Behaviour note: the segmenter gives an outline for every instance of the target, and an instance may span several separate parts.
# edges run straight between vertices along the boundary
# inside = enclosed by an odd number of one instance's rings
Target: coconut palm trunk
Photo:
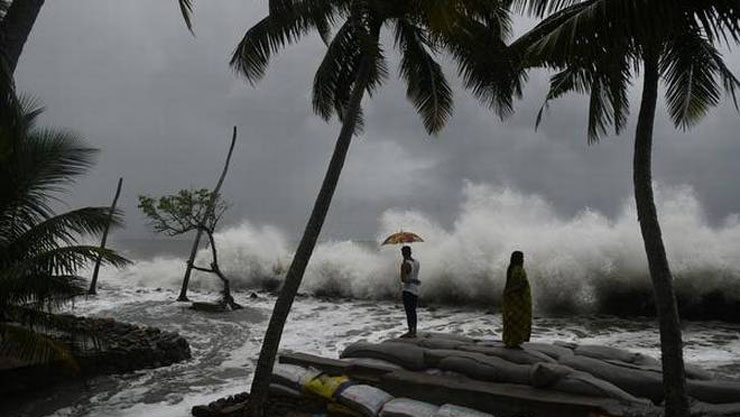
[[[658,88],[659,71],[658,64],[658,53],[654,50],[645,52],[644,63],[644,83],[640,109],[636,129],[633,173],[634,189],[638,218],[648,260],[650,274],[653,285],[660,331],[662,365],[665,394],[665,416],[670,417],[688,417],[689,412],[682,347],[680,324],[673,284],[673,278],[669,267],[663,242],[653,194],[651,172],[651,162],[652,140]]]
[[[263,342],[252,382],[246,416],[259,417],[264,416],[264,404],[268,394],[270,380],[284,326],[323,225],[335,190],[338,182],[352,138],[355,132],[369,73],[369,66],[365,60],[361,66],[351,93],[349,104],[343,118],[343,124],[327,171],[300,243],[297,249],[274,307]]]
[[[7,13],[0,24],[0,52],[6,61],[7,69],[10,74],[14,73],[21,53],[45,0],[14,0],[9,8]]]
[[[106,247],[107,239],[108,235],[115,211],[116,205],[121,191],[123,178],[121,177],[118,182],[114,199],[109,210],[108,221],[103,232],[100,246],[101,252],[97,257],[92,276],[90,287],[88,291],[88,295],[95,295],[99,271],[102,259],[102,255],[103,251]]]

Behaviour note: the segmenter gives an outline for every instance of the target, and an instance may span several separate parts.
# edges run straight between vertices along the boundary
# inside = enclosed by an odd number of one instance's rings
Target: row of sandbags
[[[473,379],[492,382],[521,384],[551,390],[590,396],[616,399],[629,404],[646,404],[646,399],[658,404],[663,400],[664,393],[660,363],[655,359],[645,355],[605,346],[564,343],[547,344],[541,343],[525,343],[522,349],[508,349],[499,341],[476,340],[460,336],[426,334],[414,339],[395,339],[378,344],[356,343],[346,348],[341,354],[341,358],[369,358],[414,371],[428,372],[434,369],[461,374]],[[716,404],[733,403],[740,400],[740,382],[712,380],[707,372],[692,366],[687,366],[687,386],[691,396],[704,402]]]
[[[491,415],[468,408],[450,404],[439,406],[407,398],[395,398],[387,392],[369,385],[355,384],[345,376],[333,376],[314,369],[288,364],[276,364],[273,370],[270,388],[272,392],[290,396],[298,396],[305,395],[322,398],[327,401],[329,414],[342,415],[353,417],[495,417]],[[366,365],[383,365],[380,361],[364,361]]]

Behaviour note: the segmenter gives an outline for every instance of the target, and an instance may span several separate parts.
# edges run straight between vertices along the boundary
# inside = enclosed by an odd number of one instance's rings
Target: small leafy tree
[[[212,260],[209,267],[199,267],[193,262],[190,267],[196,270],[215,274],[223,282],[224,288],[222,297],[220,301],[223,305],[227,305],[232,309],[243,308],[233,300],[230,290],[230,282],[219,268],[217,249],[214,237],[214,233],[217,225],[228,206],[219,194],[207,189],[192,190],[182,189],[175,194],[162,196],[158,200],[148,196],[139,196],[139,207],[147,217],[150,224],[156,232],[165,234],[169,236],[177,236],[193,231],[198,231],[207,234],[212,255]]]

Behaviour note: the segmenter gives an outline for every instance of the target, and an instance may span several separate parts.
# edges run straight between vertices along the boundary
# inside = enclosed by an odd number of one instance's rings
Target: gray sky
[[[326,123],[311,113],[310,84],[325,47],[313,36],[287,49],[270,65],[267,77],[253,87],[233,74],[227,64],[231,52],[246,29],[266,14],[266,1],[228,0],[195,2],[196,39],[185,30],[174,1],[57,0],[45,4],[16,71],[18,89],[40,98],[47,108],[43,123],[75,130],[102,151],[96,169],[76,186],[68,206],[109,204],[118,175],[125,177],[121,205],[127,216],[127,230],[117,232],[119,237],[146,237],[146,227],[136,207],[136,195],[168,193],[187,186],[209,187],[214,184],[224,158],[232,124],[238,126],[240,134],[224,194],[233,204],[225,223],[246,218],[257,224],[272,224],[297,237],[305,223],[327,165],[339,127],[337,122]],[[454,220],[464,180],[509,185],[525,192],[542,194],[567,216],[590,206],[612,217],[631,194],[631,145],[639,88],[633,89],[631,125],[622,136],[605,138],[599,145],[586,146],[586,100],[575,95],[554,103],[540,130],[533,130],[535,114],[546,93],[546,73],[533,74],[515,115],[503,123],[460,88],[453,65],[446,64],[447,75],[455,87],[455,111],[452,121],[438,137],[427,137],[401,83],[392,77],[375,97],[365,102],[366,130],[353,144],[322,236],[361,239],[374,237],[378,216],[388,208],[420,209],[446,225]],[[740,119],[728,99],[725,104],[711,113],[700,125],[687,133],[676,131],[660,106],[656,123],[653,177],[663,185],[692,185],[714,223],[740,210],[737,179],[740,175]],[[740,55],[735,51],[726,58],[731,69],[740,75]],[[397,58],[391,54],[392,75],[396,76]]]

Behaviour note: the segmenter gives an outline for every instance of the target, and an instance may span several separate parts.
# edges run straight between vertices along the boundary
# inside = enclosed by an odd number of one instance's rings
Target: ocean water
[[[635,315],[620,318],[609,314],[614,304],[627,305],[643,303],[651,297],[647,264],[632,202],[626,201],[620,215],[612,219],[587,208],[573,217],[562,217],[545,199],[504,187],[468,183],[455,222],[444,226],[422,212],[389,210],[380,217],[376,241],[402,228],[420,234],[426,241],[413,245],[414,254],[421,262],[420,330],[461,334],[478,338],[499,338],[502,320],[497,312],[509,254],[522,249],[535,303],[534,340],[548,342],[558,340],[611,345],[659,357],[658,328],[653,318]],[[70,309],[76,314],[113,318],[179,332],[189,340],[194,359],[168,367],[96,378],[81,386],[72,386],[38,394],[37,398],[11,410],[11,416],[76,416],[82,417],[187,416],[192,406],[247,390],[275,297],[262,290],[280,282],[290,261],[295,237],[287,237],[279,228],[246,222],[217,234],[222,269],[232,279],[236,298],[246,309],[225,314],[198,313],[175,301],[190,242],[131,242],[123,250],[137,262],[123,270],[103,270],[98,296],[78,300]],[[321,242],[316,248],[284,333],[281,349],[337,357],[344,347],[358,341],[379,341],[405,332],[405,320],[398,293],[399,248],[349,240]],[[728,306],[740,299],[740,222],[736,214],[713,226],[706,221],[700,204],[690,188],[658,188],[657,199],[666,244],[680,300],[686,305],[719,293]],[[685,358],[703,367],[723,378],[740,376],[740,325],[721,321],[688,321],[684,323]],[[196,271],[191,282],[191,299],[201,301],[218,299],[219,280]],[[649,305],[628,312],[650,312]],[[209,253],[201,250],[198,258],[207,261]],[[248,297],[254,290],[259,296],[255,299]]]
[[[177,291],[148,288],[124,288],[105,285],[96,297],[78,301],[73,310],[78,314],[109,317],[178,332],[189,340],[193,356],[192,360],[166,367],[92,379],[85,388],[77,385],[42,393],[24,406],[10,409],[11,416],[97,417],[172,416],[187,417],[192,406],[209,402],[221,397],[248,390],[261,342],[275,298],[262,292],[257,299],[249,298],[249,291],[237,291],[236,298],[246,308],[225,314],[210,314],[195,312],[187,308],[188,304],[176,302]],[[405,332],[405,317],[399,300],[372,301],[320,298],[302,295],[296,301],[284,332],[281,349],[337,357],[344,347],[358,341],[376,342]],[[581,315],[562,317],[539,317],[534,320],[533,339],[546,342],[557,340],[601,344],[624,348],[658,357],[659,347],[656,323],[650,319],[622,319],[606,316]],[[690,322],[684,326],[685,353],[687,361],[711,370],[720,378],[730,378],[740,373],[740,326],[715,322]],[[499,339],[502,328],[500,315],[483,309],[427,306],[419,310],[420,331],[447,332],[479,338]],[[193,291],[192,300],[208,301],[219,297],[215,292]]]

